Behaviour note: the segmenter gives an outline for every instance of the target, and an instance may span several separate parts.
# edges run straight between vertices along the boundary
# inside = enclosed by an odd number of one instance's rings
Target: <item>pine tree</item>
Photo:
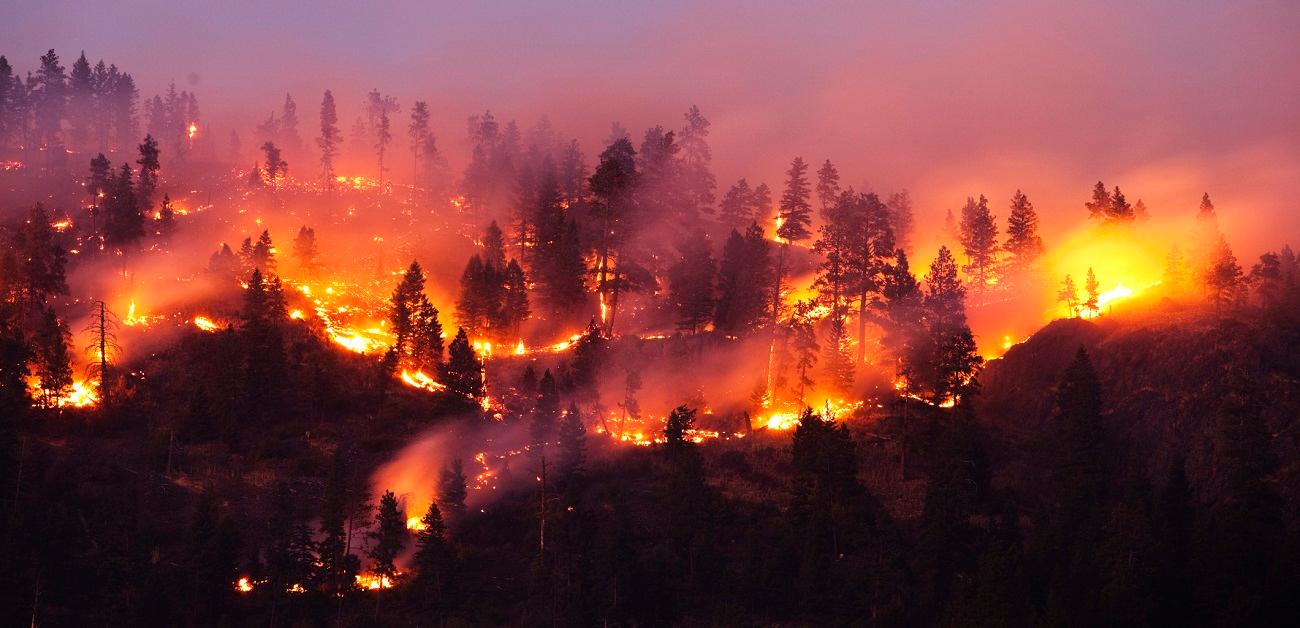
[[[1008,262],[1013,277],[1020,279],[1033,270],[1044,249],[1042,240],[1037,231],[1039,220],[1031,201],[1018,189],[1011,201],[1011,211],[1007,223],[1007,238],[1003,247],[1011,257]]]
[[[1100,315],[1100,300],[1099,284],[1091,267],[1087,271],[1085,285],[1085,299],[1082,305],[1083,311],[1090,313],[1090,317],[1096,317]]]
[[[288,164],[282,157],[282,151],[274,142],[266,141],[261,147],[265,157],[265,165],[264,172],[266,182],[273,188],[278,186],[283,178],[287,175]]]
[[[586,459],[586,432],[582,417],[575,403],[571,403],[560,424],[558,432],[559,448],[557,464],[559,484],[567,494],[571,506],[577,499],[585,469]]]
[[[296,158],[302,154],[303,144],[298,128],[299,123],[296,103],[290,94],[286,93],[282,109],[282,114],[280,120],[280,128],[279,139],[290,154]]]
[[[692,105],[684,115],[685,123],[680,133],[682,194],[687,205],[686,213],[687,219],[694,219],[700,213],[712,213],[716,180],[710,169],[712,153],[707,141],[710,123],[700,112],[697,106]]]
[[[418,299],[412,320],[410,341],[412,361],[417,369],[426,372],[436,372],[443,360],[443,328],[439,319],[439,312],[422,293]]]
[[[353,586],[353,579],[359,568],[357,557],[350,553],[350,532],[348,526],[353,500],[350,495],[350,485],[346,453],[342,446],[335,450],[327,480],[319,527],[322,539],[317,546],[318,561],[316,579],[329,595],[339,597]]]
[[[767,307],[767,287],[771,282],[772,265],[769,256],[769,245],[760,227],[752,223],[743,236],[733,230],[724,246],[722,257],[719,265],[717,286],[718,298],[713,316],[714,323],[717,330],[730,335],[743,335],[754,331],[764,320]]]
[[[502,322],[501,331],[511,337],[518,337],[524,322],[529,318],[530,312],[527,281],[523,269],[515,259],[511,259],[506,265],[503,288],[504,292],[501,309],[501,318]]]
[[[453,520],[464,514],[466,507],[465,501],[467,497],[467,479],[463,470],[463,461],[459,458],[455,458],[440,473],[438,502]]]
[[[1210,260],[1210,265],[1204,277],[1205,286],[1218,312],[1222,306],[1234,304],[1239,299],[1242,276],[1242,270],[1226,241],[1221,236]]]
[[[531,449],[534,458],[544,457],[546,445],[555,437],[561,418],[561,412],[558,388],[555,378],[549,368],[544,373],[538,385],[538,393],[532,420],[529,429]]]
[[[52,308],[46,308],[41,315],[36,354],[37,361],[34,370],[42,396],[42,405],[46,408],[57,407],[73,385],[71,360],[68,349],[70,334],[66,327],[57,317]]]
[[[431,136],[430,125],[430,115],[427,103],[423,101],[416,101],[411,108],[410,121],[407,129],[413,161],[413,183],[418,183],[420,170],[419,165],[426,143],[426,139]]]
[[[415,541],[416,549],[413,562],[417,573],[417,582],[425,591],[429,591],[437,598],[441,596],[444,588],[444,583],[450,575],[451,568],[452,552],[447,536],[446,525],[436,502],[432,502],[421,520],[421,525],[417,532]]]
[[[1126,222],[1130,222],[1135,218],[1133,207],[1127,202],[1126,198],[1117,185],[1111,196],[1111,201],[1109,217],[1109,221],[1119,223]]]
[[[323,95],[319,114],[320,136],[316,138],[317,145],[321,153],[322,176],[325,183],[331,190],[335,184],[335,168],[334,161],[340,151],[339,146],[342,141],[342,135],[338,125],[338,118],[335,101],[331,91],[327,89]]]
[[[368,534],[375,544],[366,552],[374,563],[372,569],[378,575],[392,579],[396,578],[397,568],[394,562],[405,545],[406,535],[405,519],[400,511],[397,498],[392,491],[385,491],[380,500],[378,512],[375,521],[375,529]]]
[[[275,247],[269,234],[269,230],[264,230],[259,235],[257,241],[252,245],[246,262],[250,267],[262,270],[265,277],[276,273]]]
[[[921,311],[926,333],[915,338],[911,354],[903,359],[903,373],[906,380],[928,394],[930,401],[936,404],[955,401],[978,388],[975,377],[983,360],[977,353],[973,337],[966,321],[964,305],[965,290],[958,277],[955,261],[946,247],[941,248],[926,277],[926,292]]]
[[[840,199],[840,177],[838,171],[828,158],[817,172],[818,178],[816,192],[820,205],[820,210],[823,216],[829,219],[827,213]]]
[[[702,330],[710,322],[714,307],[714,277],[716,265],[712,255],[710,242],[702,231],[696,231],[683,242],[680,248],[680,258],[669,270],[669,294],[677,314],[677,329],[695,334]]]
[[[809,204],[810,191],[807,177],[808,165],[799,157],[795,157],[787,173],[786,186],[780,202],[777,235],[788,243],[803,241],[810,237],[811,212],[812,208]]]
[[[320,266],[317,260],[319,253],[314,229],[303,224],[294,240],[293,251],[299,267],[307,277],[314,277],[319,270]]]
[[[845,325],[844,316],[832,314],[821,361],[826,380],[831,389],[842,394],[847,394],[852,391],[854,376],[854,361],[851,352],[850,340]]]
[[[960,241],[968,262],[963,269],[971,278],[976,291],[981,295],[997,282],[996,256],[998,252],[997,229],[995,218],[989,209],[987,200],[982,194],[978,201],[969,197],[962,211],[959,225],[960,233]]]
[[[144,235],[144,215],[136,197],[132,179],[132,172],[128,164],[124,163],[113,181],[113,189],[106,204],[104,232],[105,244],[119,251],[125,252]]]
[[[753,220],[753,191],[745,178],[741,178],[727,190],[719,204],[719,213],[718,218],[723,225],[732,229],[740,229]]]
[[[1078,317],[1081,312],[1081,305],[1078,291],[1075,283],[1070,275],[1066,275],[1062,283],[1062,286],[1057,296],[1057,301],[1064,304],[1070,317]]]
[[[1084,204],[1089,211],[1089,217],[1096,220],[1108,221],[1112,213],[1112,199],[1104,183],[1099,180],[1094,187],[1091,200]]]
[[[435,343],[427,334],[434,332],[441,333],[441,326],[437,319],[437,311],[430,305],[426,306],[428,300],[424,293],[425,281],[423,270],[417,261],[412,261],[390,299],[389,321],[392,325],[394,339],[393,350],[400,359],[411,358],[416,350],[414,343],[417,332],[425,334],[420,350],[430,353],[422,358],[428,362],[434,352],[440,358],[442,351],[441,339]]]
[[[475,353],[468,339],[465,329],[461,326],[448,348],[448,360],[439,367],[441,382],[446,386],[448,391],[472,399],[479,399],[483,394],[483,365]]]
[[[136,162],[140,167],[137,180],[137,201],[143,211],[147,211],[152,205],[153,197],[158,184],[160,167],[158,142],[150,135],[146,135],[143,142],[138,147],[140,157]]]
[[[887,203],[888,207],[891,227],[895,242],[895,246],[905,250],[910,248],[914,225],[914,212],[912,199],[909,190],[905,188],[891,195]]]
[[[786,322],[789,346],[793,354],[793,365],[796,375],[794,390],[795,398],[801,405],[806,405],[806,394],[814,389],[813,371],[817,363],[820,348],[817,342],[812,313],[817,307],[812,301],[800,301],[794,305],[790,318]]]
[[[51,216],[41,203],[36,203],[30,210],[26,220],[18,225],[17,232],[18,237],[12,249],[17,255],[15,284],[20,284],[21,291],[25,294],[28,308],[35,308],[45,303],[54,295],[69,294],[66,279],[66,256],[63,248],[56,240]]]
[[[51,48],[40,60],[40,66],[35,75],[34,82],[30,87],[36,99],[32,110],[34,114],[34,127],[39,144],[48,148],[62,147],[60,135],[62,123],[66,116],[67,94],[67,79],[64,67],[60,63],[59,56]],[[47,151],[52,156],[56,151]],[[34,80],[29,78],[29,84]]]

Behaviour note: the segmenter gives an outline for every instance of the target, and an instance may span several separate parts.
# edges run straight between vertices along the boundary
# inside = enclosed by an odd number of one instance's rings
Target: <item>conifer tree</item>
[[[42,396],[42,405],[46,408],[57,407],[73,385],[71,360],[68,349],[70,334],[66,327],[57,317],[52,308],[46,308],[41,315],[36,355],[37,361],[34,370]]]
[[[448,348],[448,359],[439,368],[441,381],[450,392],[472,399],[479,399],[483,394],[483,365],[477,356],[469,341],[465,329],[461,326]]]
[[[319,114],[320,136],[315,139],[321,154],[320,160],[323,180],[326,186],[331,189],[335,186],[335,168],[334,161],[339,153],[339,146],[342,141],[342,135],[338,125],[338,118],[335,100],[330,90],[326,90],[323,95]]]
[[[909,190],[905,188],[899,192],[891,194],[887,203],[889,214],[891,230],[893,234],[896,247],[905,250],[910,248],[914,225],[914,211],[912,198]]]
[[[1204,278],[1206,288],[1218,312],[1225,305],[1231,305],[1238,300],[1242,278],[1242,270],[1226,240],[1220,237],[1210,260],[1210,264]]]
[[[319,253],[315,232],[313,228],[303,225],[294,240],[293,251],[299,267],[309,277],[313,277],[319,270],[319,264],[317,260]]]
[[[745,178],[741,178],[729,188],[719,203],[719,219],[723,225],[732,229],[740,229],[755,219],[753,215],[753,191]]]
[[[970,277],[976,292],[982,295],[997,282],[996,256],[998,251],[996,219],[989,209],[987,200],[982,194],[978,201],[969,197],[962,211],[959,225],[960,233],[960,241],[968,262],[963,269]]]
[[[1083,311],[1090,313],[1090,317],[1096,317],[1100,315],[1100,300],[1099,284],[1091,266],[1087,271],[1085,285],[1085,299],[1082,305]]]
[[[687,206],[686,213],[688,218],[697,217],[699,213],[712,213],[716,180],[710,169],[712,153],[707,140],[710,123],[701,113],[697,106],[692,105],[684,115],[685,123],[679,135],[681,151],[681,169],[680,176],[683,186],[682,195]]]
[[[400,511],[397,498],[392,491],[386,491],[381,498],[375,521],[375,529],[368,534],[375,544],[366,552],[374,563],[372,569],[378,575],[395,579],[397,572],[395,561],[405,545],[406,537],[405,519]]]
[[[1038,259],[1042,254],[1044,249],[1041,237],[1037,234],[1038,216],[1032,204],[1024,193],[1017,189],[1011,203],[1011,211],[1007,223],[1007,239],[1002,248],[1011,256],[1008,262],[1013,278],[1023,279],[1026,274],[1032,271]]]
[[[773,207],[772,193],[769,187],[766,183],[759,183],[754,189],[751,199],[750,218],[752,222],[760,224],[765,223],[771,214]]]
[[[158,142],[150,135],[146,135],[143,142],[138,147],[140,157],[136,162],[140,167],[138,174],[136,192],[137,201],[143,211],[147,211],[152,205],[153,197],[158,185],[160,167]]]
[[[786,186],[782,196],[779,208],[779,224],[776,235],[788,243],[803,241],[811,236],[810,226],[811,222],[810,190],[807,176],[808,166],[800,157],[796,157],[787,172]]]
[[[1111,201],[1109,219],[1112,222],[1131,222],[1135,217],[1132,205],[1128,203],[1125,196],[1117,185],[1111,196]]]
[[[767,289],[771,282],[772,265],[769,256],[769,245],[760,227],[752,223],[743,236],[733,229],[724,247],[719,265],[717,286],[718,298],[713,316],[715,328],[725,334],[742,335],[753,331],[764,321],[767,307]]]
[[[840,177],[838,171],[828,158],[817,172],[818,178],[816,192],[823,217],[827,217],[827,213],[840,199],[841,192],[840,183]]]
[[[430,125],[430,115],[427,103],[423,101],[415,101],[412,107],[407,131],[413,160],[413,182],[418,182],[420,169],[419,165],[426,145],[426,139],[431,136]]]
[[[463,461],[459,458],[455,458],[440,472],[439,485],[439,495],[438,502],[453,520],[464,514],[466,508],[465,501],[467,497],[467,480],[463,468]]]
[[[851,353],[850,340],[845,325],[844,316],[832,314],[826,336],[821,362],[826,381],[831,389],[842,394],[851,392],[854,379],[854,361]]]
[[[1064,304],[1070,317],[1078,317],[1081,312],[1081,304],[1077,287],[1071,276],[1067,274],[1062,282],[1062,286],[1057,296],[1057,301]]]
[[[586,464],[586,432],[582,417],[575,403],[571,403],[559,426],[558,434],[559,446],[557,465],[559,484],[567,494],[571,505],[577,499]]]
[[[113,181],[113,189],[106,204],[104,232],[105,244],[119,251],[126,251],[144,235],[144,216],[134,191],[132,172],[128,164],[124,163]]]
[[[265,157],[265,166],[264,171],[266,182],[273,188],[278,186],[283,177],[287,175],[288,163],[283,159],[281,150],[274,142],[266,141],[261,147]]]
[[[417,573],[417,583],[435,596],[435,605],[443,591],[444,583],[450,574],[451,568],[452,551],[447,536],[447,528],[436,501],[431,503],[428,509],[421,519],[421,525],[416,533],[414,563]]]
[[[282,109],[279,138],[292,157],[299,157],[303,148],[303,143],[298,128],[299,122],[297,114],[297,106],[290,93],[286,93]]]
[[[716,266],[711,250],[711,244],[702,231],[696,231],[683,242],[680,249],[680,259],[669,269],[669,294],[677,314],[677,328],[695,335],[710,322],[714,307],[714,277]]]
[[[1093,190],[1091,200],[1085,203],[1086,208],[1088,209],[1090,218],[1105,221],[1109,220],[1112,213],[1112,200],[1108,190],[1103,182],[1098,181]]]

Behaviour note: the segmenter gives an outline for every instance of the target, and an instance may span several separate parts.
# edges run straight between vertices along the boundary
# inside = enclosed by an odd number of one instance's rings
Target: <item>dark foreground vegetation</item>
[[[427,532],[409,534],[401,521],[385,539],[385,502],[365,489],[370,469],[429,426],[483,428],[474,412],[413,402],[403,390],[381,397],[373,366],[319,357],[320,341],[307,334],[291,341],[287,395],[319,389],[322,395],[273,421],[223,423],[223,404],[237,402],[248,388],[204,369],[214,351],[245,351],[248,337],[196,334],[141,367],[148,383],[111,411],[38,418],[6,387],[3,591],[6,623],[26,622],[37,608],[45,625],[320,625],[662,625],[666,624],[1089,625],[1282,625],[1296,610],[1297,403],[1298,343],[1293,291],[1283,307],[1244,307],[1229,317],[1167,303],[1148,316],[1054,323],[987,369],[982,396],[947,411],[907,399],[835,424],[808,415],[792,434],[760,432],[747,440],[693,444],[681,435],[695,415],[684,407],[669,417],[666,445],[621,448],[560,422],[546,491],[529,482],[511,484],[475,509],[465,509],[464,477],[448,476]],[[359,590],[350,585],[361,561],[344,559],[331,544],[378,516],[377,532],[354,539],[372,553],[385,543],[418,548],[411,567],[392,589]],[[234,585],[242,576],[265,583],[244,594]],[[545,392],[529,414],[555,407]],[[321,384],[332,379],[364,383],[354,387]],[[228,397],[200,390],[243,391]]]

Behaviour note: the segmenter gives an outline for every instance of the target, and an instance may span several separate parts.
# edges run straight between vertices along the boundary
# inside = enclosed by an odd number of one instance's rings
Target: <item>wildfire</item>
[[[427,529],[427,525],[422,520],[422,516],[412,516],[407,518],[406,525],[407,529],[413,532],[421,532]]]
[[[189,140],[193,140],[197,134],[198,130],[198,126],[195,122],[191,122],[188,126],[187,130],[188,138]]]
[[[344,187],[348,187],[358,191],[378,188],[378,183],[376,180],[362,176],[353,176],[351,177],[339,175],[335,179],[337,183]]]
[[[206,332],[213,332],[218,330],[218,325],[211,319],[205,316],[196,316],[192,321],[195,326],[199,329]]]
[[[365,573],[356,575],[356,582],[359,587],[363,589],[370,590],[386,589],[391,588],[395,585],[394,579],[388,576],[374,573]],[[401,575],[399,572],[395,577]]]
[[[445,389],[445,386],[420,370],[413,370],[403,369],[400,375],[401,379],[406,385],[431,392],[437,392]]]
[[[121,320],[124,325],[146,327],[154,323],[164,319],[167,317],[159,315],[153,316],[137,313],[137,307],[135,299],[130,300],[126,317]]]
[[[525,344],[521,339],[517,344],[514,349],[514,355],[519,356],[526,355],[527,351]]]
[[[234,585],[237,592],[244,593],[248,593],[253,591],[257,583],[246,576],[239,578]]]

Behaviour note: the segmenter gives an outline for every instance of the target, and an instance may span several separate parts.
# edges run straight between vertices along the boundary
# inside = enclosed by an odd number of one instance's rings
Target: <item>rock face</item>
[[[1278,461],[1276,479],[1294,516],[1300,498],[1300,329],[1259,312],[1245,311],[1226,316],[1164,303],[1148,313],[1089,321],[1073,319],[1055,321],[987,366],[980,378],[983,390],[977,402],[978,415],[1008,448],[1004,476],[1013,486],[1032,470],[1038,441],[1052,428],[1055,385],[1079,346],[1088,350],[1103,387],[1103,415],[1114,463],[1145,474],[1158,485],[1173,457],[1183,455],[1199,500],[1222,500],[1222,474],[1216,463],[1216,423],[1230,394],[1247,400],[1249,419],[1263,421],[1272,439],[1271,455]]]

